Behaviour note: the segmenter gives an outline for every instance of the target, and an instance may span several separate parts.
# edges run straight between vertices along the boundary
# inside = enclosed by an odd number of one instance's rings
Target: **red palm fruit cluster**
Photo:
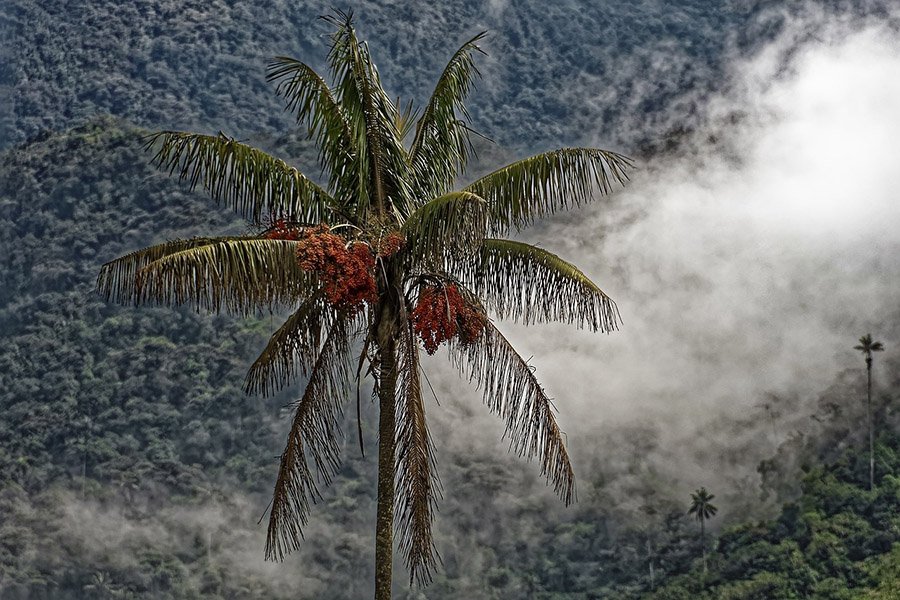
[[[300,239],[301,232],[299,228],[289,225],[282,219],[277,219],[272,222],[268,230],[263,235],[266,239],[289,240],[293,241]]]
[[[364,302],[374,303],[378,300],[377,288],[373,273],[375,258],[367,245],[362,243],[353,243],[348,247],[344,239],[330,230],[327,225],[321,225],[307,231],[297,245],[297,255],[300,267],[305,270],[315,272],[323,283],[323,288],[327,299],[332,305],[344,308],[360,308]]]
[[[477,308],[467,303],[455,285],[423,287],[420,291],[417,303],[411,314],[414,328],[421,339],[428,354],[434,354],[440,344],[457,335],[463,344],[473,343],[484,330],[487,320],[485,315]]]
[[[377,252],[377,256],[381,258],[387,258],[393,256],[402,248],[405,243],[405,237],[398,231],[394,231],[383,237],[378,244]]]

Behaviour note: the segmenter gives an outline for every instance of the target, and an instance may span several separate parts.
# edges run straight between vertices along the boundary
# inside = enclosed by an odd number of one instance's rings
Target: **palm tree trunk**
[[[872,359],[867,357],[867,420],[869,439],[869,486],[870,492],[874,487],[874,441],[871,402],[871,377]]]
[[[391,337],[380,344],[380,360],[379,403],[380,407],[377,505],[375,561],[375,600],[390,600],[392,577],[393,526],[395,474],[395,454],[396,448],[395,425],[396,414],[395,393],[397,375],[396,362],[396,341]]]
[[[705,541],[705,526],[704,519],[700,518],[701,532],[701,544],[702,550],[703,572],[705,576],[707,569],[706,546]]]

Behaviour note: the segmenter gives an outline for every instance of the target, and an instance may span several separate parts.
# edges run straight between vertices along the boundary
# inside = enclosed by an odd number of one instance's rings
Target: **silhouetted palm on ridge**
[[[702,487],[691,494],[691,505],[687,513],[694,516],[699,521],[701,529],[701,542],[703,558],[704,573],[706,570],[706,554],[705,531],[705,521],[713,517],[717,512],[717,507],[710,502],[716,497],[707,491],[705,487]]]
[[[878,341],[874,341],[870,333],[861,337],[858,344],[853,348],[863,353],[865,359],[867,370],[867,409],[866,414],[869,442],[869,488],[871,491],[874,487],[874,428],[871,405],[871,401],[873,352],[883,351],[883,344]]]

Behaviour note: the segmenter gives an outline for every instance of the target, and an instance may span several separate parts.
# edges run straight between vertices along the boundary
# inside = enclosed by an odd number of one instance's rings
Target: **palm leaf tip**
[[[563,148],[524,159],[508,165],[477,180],[465,188],[485,198],[491,205],[492,224],[496,232],[503,232],[511,228],[520,229],[529,225],[537,218],[586,204],[597,197],[611,194],[615,185],[624,185],[628,180],[627,172],[633,165],[631,159],[615,152],[594,148]]]
[[[485,239],[480,248],[480,255],[477,261],[460,265],[456,269],[461,278],[486,305],[501,318],[508,318],[528,324],[539,322],[566,322],[595,331],[610,332],[617,329],[621,319],[616,303],[605,293],[580,269],[552,253],[536,246],[517,241],[501,239]]]

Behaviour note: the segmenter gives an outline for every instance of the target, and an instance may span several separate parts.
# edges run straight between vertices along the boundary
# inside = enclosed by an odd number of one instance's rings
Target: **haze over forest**
[[[793,502],[806,507],[833,495],[816,481],[851,482],[864,442],[865,363],[852,346],[868,331],[885,343],[874,370],[884,457],[878,522],[892,525],[848,553],[846,573],[813,576],[814,598],[879,597],[900,544],[900,427],[896,408],[900,305],[900,168],[900,11],[892,2],[723,2],[549,3],[500,1],[437,3],[385,2],[354,5],[358,32],[368,43],[388,92],[423,104],[447,58],[472,35],[487,29],[480,80],[469,104],[474,127],[485,135],[467,180],[524,155],[561,146],[598,146],[636,158],[628,187],[592,205],[542,221],[521,236],[576,263],[617,302],[623,323],[617,333],[598,335],[567,326],[499,324],[552,395],[578,478],[578,503],[566,509],[545,486],[538,467],[508,453],[502,425],[440,352],[422,363],[435,394],[425,399],[444,489],[435,528],[443,566],[431,588],[411,588],[401,564],[394,569],[398,598],[676,598],[677,585],[725,585],[742,577],[713,562],[714,581],[700,579],[695,524],[685,514],[692,491],[704,486],[715,493],[719,514],[708,524],[722,552],[752,523],[782,523]],[[0,518],[0,598],[183,597],[359,598],[371,589],[375,458],[358,453],[355,411],[347,404],[343,471],[314,508],[304,547],[280,564],[263,561],[265,511],[298,385],[270,399],[246,396],[241,390],[244,374],[280,319],[268,315],[242,320],[179,309],[108,305],[94,290],[99,265],[130,250],[176,237],[244,231],[244,222],[149,164],[140,136],[162,128],[224,133],[266,148],[316,177],[315,153],[264,78],[267,61],[288,54],[324,68],[328,28],[315,18],[330,7],[306,2],[91,2],[7,0],[0,8]],[[363,403],[367,450],[375,447],[376,408]],[[708,597],[783,597],[733,591]],[[649,594],[668,582],[670,596]]]

